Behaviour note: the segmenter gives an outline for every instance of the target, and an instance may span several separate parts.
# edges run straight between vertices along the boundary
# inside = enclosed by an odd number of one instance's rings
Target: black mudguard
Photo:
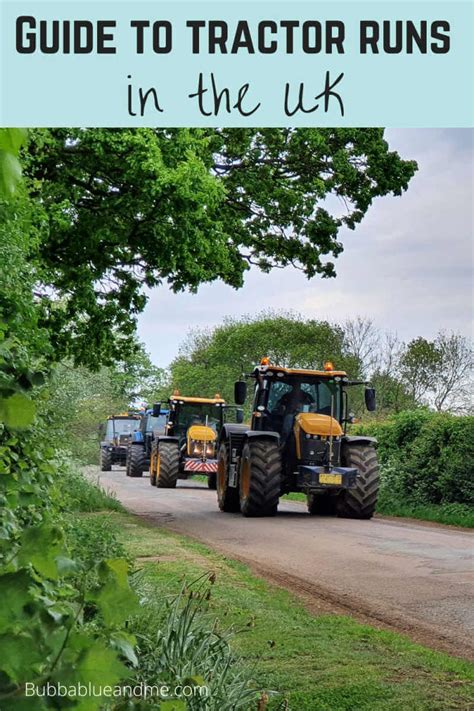
[[[272,431],[247,431],[247,439],[274,439],[279,443],[280,437],[279,432]]]
[[[378,443],[376,438],[368,436],[362,435],[356,435],[352,436],[346,435],[342,439],[342,443],[353,444],[367,444],[377,446]]]
[[[170,436],[160,436],[157,438],[158,442],[174,442],[178,444],[179,444],[179,439],[178,437]]]

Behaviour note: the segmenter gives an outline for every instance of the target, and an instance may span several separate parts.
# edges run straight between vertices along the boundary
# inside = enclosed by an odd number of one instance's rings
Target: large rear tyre
[[[239,482],[241,511],[245,517],[270,516],[275,515],[277,511],[281,486],[281,458],[278,443],[273,440],[257,440],[249,440],[244,446],[241,458]]]
[[[229,487],[229,464],[230,456],[228,443],[222,443],[219,450],[218,457],[218,470],[216,480],[217,495],[219,509],[224,512],[235,513],[240,512],[240,505],[238,489]]]
[[[338,498],[337,509],[337,515],[341,517],[359,519],[371,519],[375,511],[380,482],[379,469],[375,448],[368,444],[360,444],[356,445],[346,445],[343,450],[342,455],[344,466],[357,468],[356,488],[347,490]]]
[[[141,445],[135,444],[130,446],[128,453],[127,468],[127,476],[137,478],[142,476],[145,469],[145,448]]]
[[[210,473],[208,477],[208,488],[212,490],[216,490],[217,486],[217,474],[215,473]]]
[[[173,442],[163,442],[159,445],[157,463],[156,486],[160,488],[175,488],[178,481],[180,457],[178,444]]]
[[[324,516],[332,516],[336,515],[336,510],[338,498],[327,494],[309,494],[307,500],[307,505],[309,514],[315,516],[315,515]]]
[[[101,471],[111,471],[112,467],[112,459],[111,454],[107,449],[102,448],[100,454],[100,461]]]

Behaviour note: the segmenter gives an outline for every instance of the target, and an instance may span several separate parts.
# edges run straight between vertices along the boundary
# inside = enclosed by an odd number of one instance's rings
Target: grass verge
[[[388,500],[389,501],[381,501],[378,506],[378,513],[387,516],[404,517],[467,528],[474,528],[474,511],[472,507],[464,504],[424,504],[406,503]]]
[[[415,711],[445,711],[449,709],[468,709],[474,701],[474,668],[469,663],[422,647],[395,633],[373,629],[344,616],[326,615],[314,617],[287,592],[274,588],[251,574],[247,567],[208,549],[203,545],[148,524],[142,520],[124,513],[108,512],[99,515],[114,523],[122,546],[141,571],[140,576],[160,599],[178,593],[183,580],[191,580],[209,572],[215,573],[216,582],[212,587],[209,612],[224,628],[233,626],[243,631],[231,642],[235,650],[250,668],[258,688],[278,691],[280,695],[270,698],[268,709],[291,709],[295,711],[393,711],[406,708]],[[82,514],[86,522],[98,515]]]
[[[418,519],[416,520],[427,521],[466,528],[474,528],[474,510],[469,506],[461,504],[418,504],[407,502],[399,502],[385,497],[379,501],[377,508],[377,514],[396,517]],[[305,494],[295,492],[286,495],[281,498],[284,500],[297,501],[305,503],[307,498]]]

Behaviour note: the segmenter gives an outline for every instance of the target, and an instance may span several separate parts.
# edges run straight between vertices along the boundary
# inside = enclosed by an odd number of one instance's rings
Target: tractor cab
[[[278,433],[280,446],[286,453],[285,462],[290,470],[295,466],[294,462],[324,465],[329,465],[329,440],[332,440],[331,458],[334,463],[338,461],[340,444],[343,431],[344,385],[348,383],[347,374],[343,371],[334,371],[331,364],[325,364],[329,366],[322,371],[289,369],[263,365],[256,368],[252,376],[255,380],[254,403],[252,418],[252,429],[256,431],[270,431]]]
[[[134,442],[145,442],[147,438],[151,439],[162,435],[166,432],[167,422],[169,410],[160,408],[160,413],[155,415],[156,409],[152,408],[148,408],[142,415],[140,425],[133,437]]]
[[[212,399],[183,397],[173,394],[169,401],[170,413],[167,430],[167,435],[179,437],[180,445],[190,436],[190,432],[193,428],[197,428],[194,434],[198,434],[214,441],[222,425],[222,412],[226,402],[218,395]]]

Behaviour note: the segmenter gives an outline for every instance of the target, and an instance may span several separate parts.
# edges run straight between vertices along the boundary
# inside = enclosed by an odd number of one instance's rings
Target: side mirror
[[[245,381],[236,381],[234,388],[234,400],[237,405],[243,405],[245,402],[247,394],[247,385]]]
[[[152,413],[153,417],[159,417],[161,412],[161,402],[159,403],[155,403],[153,406],[153,411]]]
[[[244,413],[242,409],[238,408],[236,411],[236,423],[238,424],[242,424],[244,420]]]
[[[374,388],[365,388],[365,399],[366,409],[371,412],[376,411],[376,392]]]

